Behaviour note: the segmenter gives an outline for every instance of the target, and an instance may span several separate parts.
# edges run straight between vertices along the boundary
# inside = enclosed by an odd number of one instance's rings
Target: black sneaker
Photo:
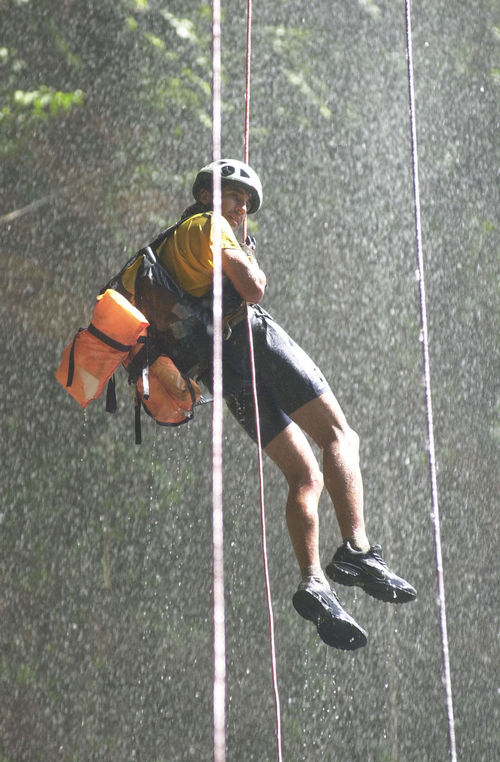
[[[417,592],[411,585],[391,571],[382,558],[380,545],[373,545],[368,552],[363,552],[353,549],[347,540],[336,551],[331,562],[326,568],[327,575],[335,581],[344,585],[361,587],[370,595],[385,602],[400,603],[410,602],[416,598]]]
[[[329,646],[343,650],[353,650],[365,646],[367,642],[367,634],[342,608],[334,591],[314,578],[311,577],[300,583],[299,587],[293,597],[293,604],[297,612],[304,618],[315,623],[320,638]]]

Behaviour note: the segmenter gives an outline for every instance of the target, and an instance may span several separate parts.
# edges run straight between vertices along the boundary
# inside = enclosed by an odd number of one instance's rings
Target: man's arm
[[[264,273],[260,268],[255,257],[249,256],[241,250],[231,249],[222,249],[222,269],[224,274],[229,278],[240,295],[244,300],[250,303],[258,303],[263,297],[266,285],[266,277]]]

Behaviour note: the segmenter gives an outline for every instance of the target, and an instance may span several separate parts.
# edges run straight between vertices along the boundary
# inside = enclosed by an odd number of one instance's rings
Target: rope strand
[[[426,300],[423,253],[421,229],[419,181],[413,68],[410,0],[405,0],[407,60],[412,159],[415,227],[418,275],[420,294],[421,335],[422,343],[428,443],[432,511],[434,530],[436,568],[440,617],[443,673],[444,679],[448,725],[450,762],[457,762],[449,651],[446,614],[445,591],[442,556],[434,436],[429,353]]]
[[[248,163],[249,153],[249,141],[250,119],[250,84],[251,62],[251,40],[252,18],[252,0],[247,0],[247,22],[246,45],[246,67],[245,90],[245,112],[244,135],[244,159],[245,163]]]
[[[223,509],[223,394],[222,379],[222,273],[221,250],[221,177],[214,171],[213,180],[213,265],[214,269],[213,286],[213,359],[212,468],[213,472],[212,491],[213,515],[213,651],[214,666],[213,687],[213,726],[214,762],[226,762],[226,658],[225,635],[224,566]],[[221,15],[220,0],[213,0],[212,11],[212,160],[217,162],[221,157]]]
[[[252,382],[252,390],[254,403],[258,458],[259,490],[262,550],[270,640],[271,671],[275,708],[277,755],[278,762],[282,762],[282,747],[280,709],[280,701],[277,676],[274,623],[268,563],[266,531],[263,464],[260,425],[254,351],[250,309],[247,304],[247,326]],[[244,161],[248,164],[249,154],[250,102],[251,37],[252,17],[252,0],[247,0],[246,72],[245,99],[244,149]],[[247,235],[246,218],[242,237],[245,241]]]
[[[277,756],[278,762],[282,762],[282,750],[280,708],[280,701],[278,685],[273,613],[267,551],[265,511],[263,465],[260,426],[256,380],[254,351],[251,327],[251,317],[250,310],[247,306],[247,324],[249,339],[250,362],[252,371],[252,386],[255,414],[257,441],[258,457],[259,485],[262,550],[269,629],[270,637],[271,673],[275,705]]]

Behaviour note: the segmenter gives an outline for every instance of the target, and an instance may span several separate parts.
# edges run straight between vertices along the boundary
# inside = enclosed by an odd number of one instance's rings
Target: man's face
[[[222,214],[227,220],[235,232],[245,220],[248,208],[251,202],[251,194],[241,186],[233,185],[222,185],[221,194],[221,210]]]
[[[246,218],[247,210],[251,204],[251,194],[242,186],[235,184],[225,183],[221,189],[221,214],[226,218],[234,232],[236,231]],[[212,193],[207,189],[202,189],[198,197],[199,201],[213,209],[213,204]]]

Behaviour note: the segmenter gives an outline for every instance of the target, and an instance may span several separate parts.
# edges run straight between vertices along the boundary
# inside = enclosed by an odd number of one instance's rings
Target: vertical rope
[[[450,762],[457,762],[449,652],[447,628],[444,579],[442,556],[435,451],[432,404],[426,300],[423,253],[421,229],[418,160],[415,107],[410,0],[405,0],[407,61],[408,77],[412,159],[415,226],[418,275],[420,294],[421,336],[422,344],[426,410],[432,511],[434,530],[435,554],[440,618],[443,672],[448,723]]]
[[[214,269],[213,286],[213,398],[212,425],[212,459],[213,475],[212,479],[213,585],[213,654],[214,664],[213,687],[213,726],[214,762],[226,762],[226,665],[224,575],[223,496],[223,420],[222,363],[222,274],[221,251],[221,178],[218,172],[213,172],[213,265]],[[218,161],[221,157],[221,15],[220,0],[212,1],[212,161]]]
[[[257,443],[259,483],[260,518],[261,524],[262,551],[270,638],[271,670],[275,707],[276,738],[278,762],[282,762],[281,718],[279,692],[277,678],[276,653],[275,644],[274,623],[268,562],[265,512],[263,463],[257,388],[253,339],[251,324],[251,312],[247,305],[247,326],[252,382],[252,389],[254,405]],[[247,164],[249,160],[250,94],[251,46],[252,12],[252,0],[247,0],[246,70],[245,99],[244,150],[244,160]],[[243,240],[246,239],[247,231],[246,218],[243,230]]]
[[[245,105],[244,128],[244,162],[249,164],[249,141],[250,119],[250,93],[251,71],[251,41],[252,19],[252,0],[247,0],[247,18],[246,41],[246,64],[245,87]],[[245,240],[247,235],[247,219],[245,218],[243,226],[243,240]]]
[[[248,163],[249,153],[249,140],[250,118],[250,90],[251,58],[251,42],[252,20],[252,0],[247,0],[247,19],[246,42],[246,66],[245,89],[245,111],[244,134],[244,159],[245,163]]]
[[[278,686],[273,613],[267,553],[267,546],[265,512],[263,465],[257,390],[256,383],[255,364],[253,342],[251,330],[250,312],[247,307],[247,323],[249,338],[250,361],[252,370],[252,386],[256,423],[258,458],[259,484],[262,549],[266,596],[270,637],[271,671],[273,689],[275,704],[275,712],[277,755],[278,762],[282,761],[281,721],[279,690]]]

